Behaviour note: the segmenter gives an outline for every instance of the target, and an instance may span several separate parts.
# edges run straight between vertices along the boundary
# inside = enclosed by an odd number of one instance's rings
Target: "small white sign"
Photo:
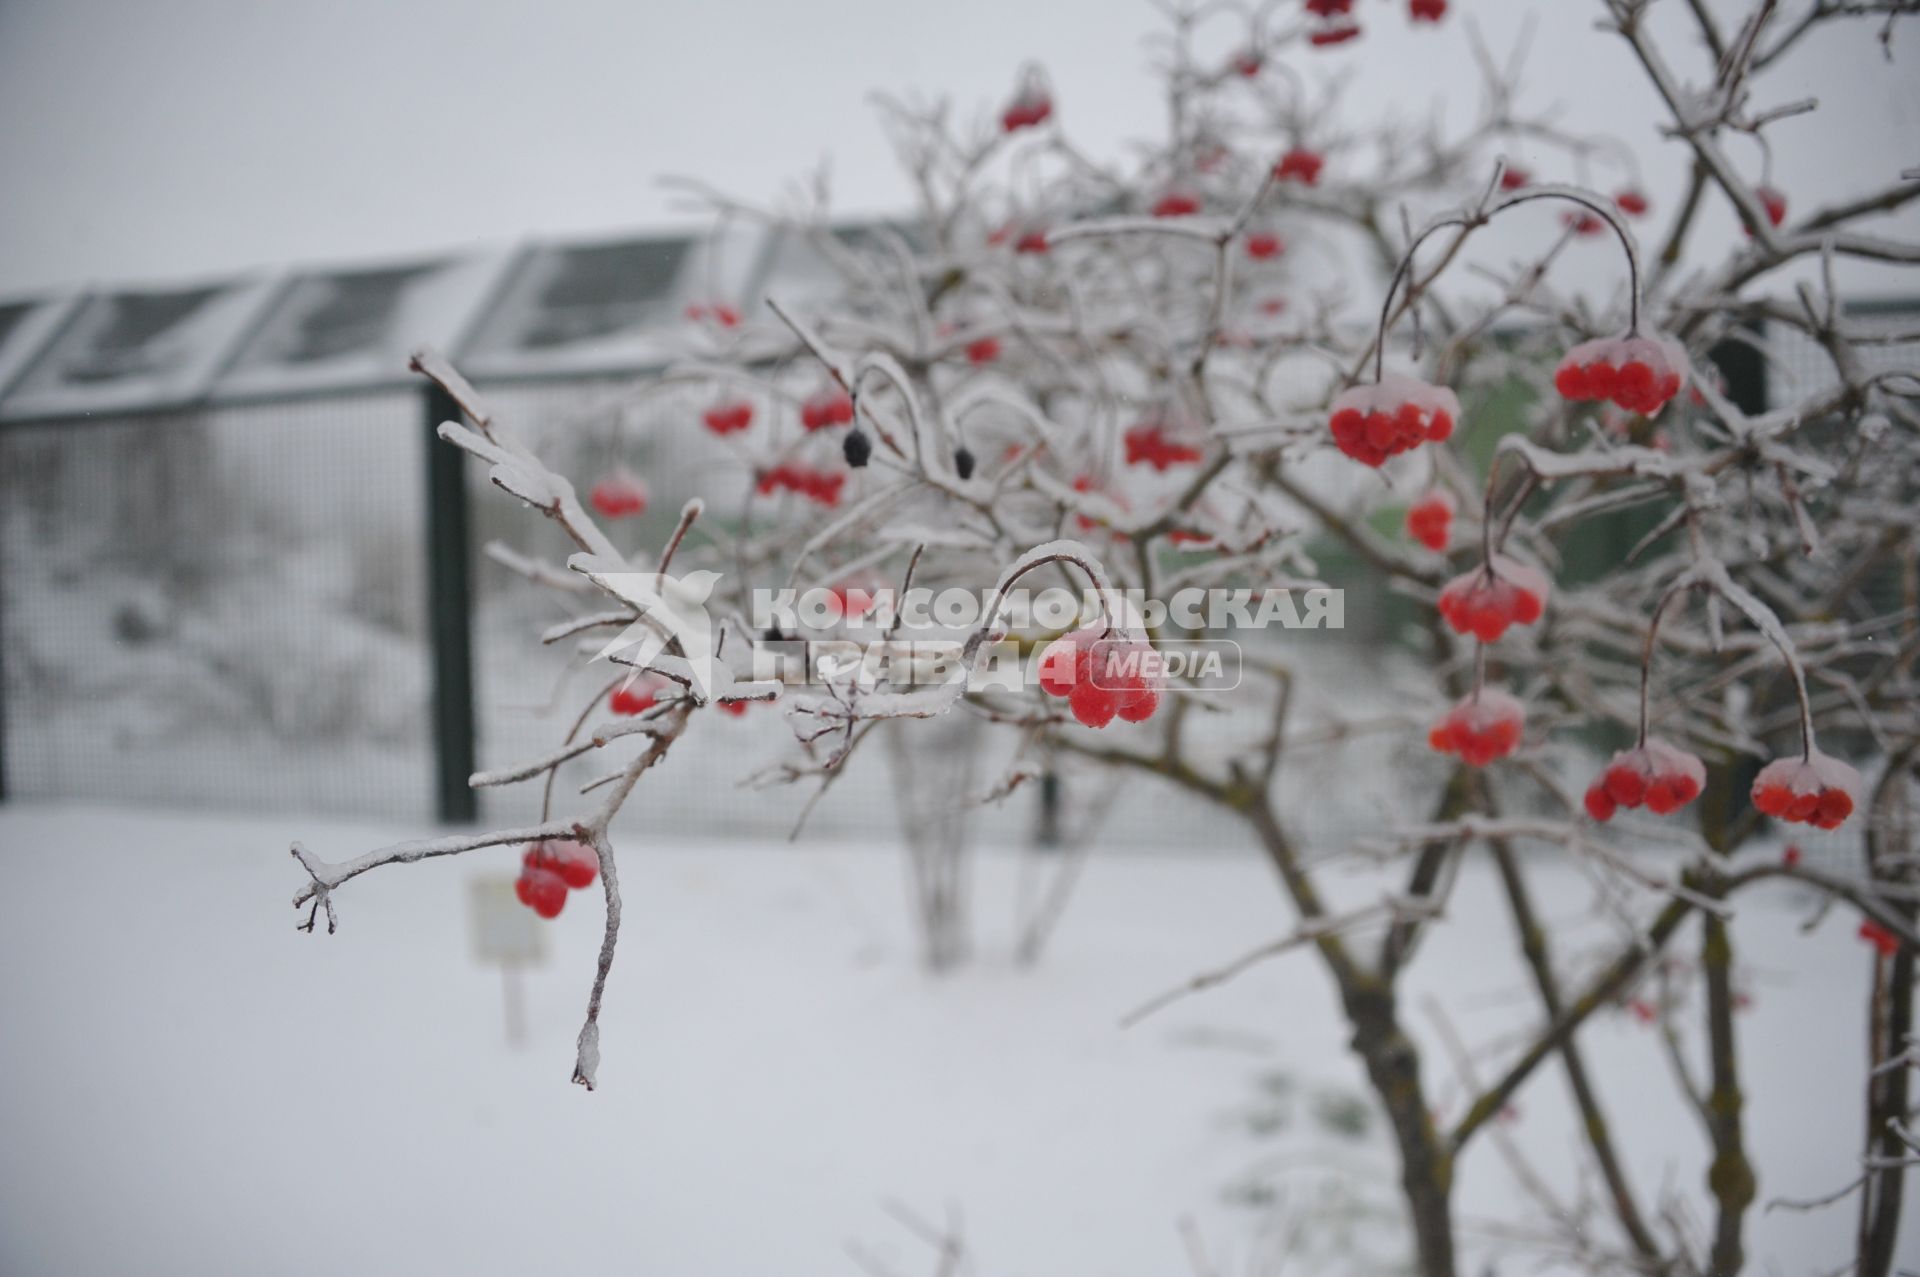
[[[517,899],[513,877],[481,877],[470,882],[470,914],[475,956],[482,963],[511,967],[539,964],[545,956],[543,927],[537,915]]]

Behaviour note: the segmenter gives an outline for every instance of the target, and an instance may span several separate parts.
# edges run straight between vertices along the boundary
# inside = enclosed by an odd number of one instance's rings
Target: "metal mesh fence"
[[[5,755],[10,792],[21,797],[204,805],[232,809],[295,809],[414,818],[430,815],[431,744],[421,711],[430,656],[424,639],[419,540],[424,518],[415,397],[385,396],[14,427],[0,431],[0,619],[4,624]]]

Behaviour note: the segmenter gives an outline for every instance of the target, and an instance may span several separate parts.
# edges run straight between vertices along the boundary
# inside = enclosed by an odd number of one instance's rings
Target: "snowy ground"
[[[957,1207],[979,1273],[1168,1275],[1189,1272],[1177,1221],[1190,1216],[1223,1274],[1236,1274],[1291,1221],[1309,1219],[1322,1246],[1342,1224],[1344,1195],[1391,1204],[1391,1166],[1373,1122],[1349,1139],[1356,1082],[1320,971],[1299,955],[1123,1032],[1115,1019],[1145,997],[1284,928],[1269,871],[1251,855],[1097,857],[1043,967],[1023,973],[1002,956],[1014,866],[995,858],[981,877],[982,957],[945,980],[916,971],[896,862],[885,850],[686,844],[623,853],[628,918],[606,1012],[601,1091],[590,1095],[566,1082],[599,923],[593,899],[577,896],[554,927],[551,959],[529,978],[530,1046],[504,1046],[499,975],[474,963],[467,931],[467,879],[508,869],[506,854],[379,871],[342,889],[339,936],[293,931],[291,837],[333,859],[409,832],[256,817],[245,821],[14,805],[0,810],[0,1080],[0,1273],[413,1273],[858,1274],[849,1241],[908,1275],[933,1271],[932,1254],[883,1209],[893,1198],[934,1219]],[[1803,936],[1794,900],[1757,897],[1735,931],[1756,1005],[1740,1019],[1762,1199],[1827,1192],[1853,1176],[1865,955],[1845,917]],[[1697,1124],[1674,1100],[1653,1032],[1616,1013],[1587,1034],[1617,1131],[1648,1194],[1668,1184],[1698,1209],[1702,1143]],[[1469,873],[1450,919],[1421,954],[1409,1018],[1431,1040],[1421,994],[1445,983],[1463,1035],[1500,1053],[1502,1029],[1523,1015],[1510,936],[1485,874]],[[1852,1214],[1845,1207],[1813,1215],[1753,1212],[1750,1251],[1762,1273],[1801,1274],[1844,1261]],[[1571,1193],[1578,1163],[1559,1073],[1542,1069],[1521,1094],[1510,1133],[1557,1189]],[[1481,1141],[1460,1170],[1461,1215],[1469,1221],[1524,1213],[1493,1141]],[[1562,942],[1590,933],[1579,875],[1535,866]],[[1459,1097],[1438,1050],[1426,1058],[1443,1104]],[[1344,1270],[1302,1253],[1288,1274]]]

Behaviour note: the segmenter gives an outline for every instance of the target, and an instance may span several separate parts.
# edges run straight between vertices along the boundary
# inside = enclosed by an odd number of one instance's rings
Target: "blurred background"
[[[8,795],[402,818],[506,819],[527,796],[467,793],[467,773],[546,749],[572,711],[563,657],[526,641],[551,615],[527,585],[478,553],[489,540],[537,551],[548,535],[430,440],[446,411],[403,366],[412,348],[440,346],[577,482],[623,460],[647,476],[657,514],[621,530],[646,545],[687,496],[703,495],[724,518],[747,491],[746,471],[693,424],[699,402],[655,399],[643,414],[619,407],[618,389],[668,362],[716,349],[687,308],[721,300],[754,319],[769,291],[803,302],[830,277],[800,239],[697,219],[661,177],[692,176],[759,206],[797,208],[797,191],[822,173],[846,237],[912,207],[867,95],[950,96],[961,119],[988,118],[1028,57],[1048,66],[1065,126],[1090,155],[1117,162],[1166,123],[1150,75],[1152,12],[1086,0],[1035,7],[989,0],[940,19],[881,3],[661,5],[265,4],[194,0],[142,5],[0,3],[0,118],[30,122],[0,134],[0,725],[0,783]],[[1523,49],[1536,109],[1559,104],[1559,125],[1626,144],[1588,159],[1514,151],[1538,176],[1639,184],[1659,211],[1677,199],[1683,175],[1658,141],[1648,95],[1616,96],[1627,56],[1570,5],[1476,0],[1439,31],[1387,21],[1308,71],[1341,88],[1344,113],[1467,119],[1474,110],[1473,38],[1502,58]],[[1822,114],[1776,127],[1776,151],[1741,156],[1796,194],[1912,161],[1899,143],[1920,123],[1920,83],[1883,60],[1858,22],[1800,52],[1771,83],[1822,97]],[[730,801],[769,734],[740,723],[688,743],[703,758],[649,815],[692,835],[784,831],[800,796]],[[1392,606],[1332,558],[1327,577],[1355,592],[1346,634],[1301,636],[1333,661],[1358,662],[1392,631]],[[887,779],[870,766],[815,817],[827,832],[891,830]],[[1119,837],[1152,843],[1207,818],[1165,797],[1135,802]],[[1896,270],[1846,263],[1848,288],[1869,306],[1904,313],[1913,288]],[[1583,246],[1555,268],[1566,288],[1613,286],[1612,254]],[[1756,378],[1815,378],[1822,359],[1787,345]],[[1729,213],[1712,208],[1694,245],[1710,261],[1739,235]],[[1042,817],[1026,802],[986,814],[1002,839],[1027,838]],[[1305,247],[1368,271],[1354,247],[1309,226]],[[1834,136],[1818,118],[1879,119],[1886,127]]]

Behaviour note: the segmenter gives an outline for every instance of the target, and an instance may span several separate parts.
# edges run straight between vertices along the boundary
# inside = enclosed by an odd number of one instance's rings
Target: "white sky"
[[[1025,57],[1049,65],[1064,121],[1089,152],[1114,157],[1164,124],[1141,40],[1155,20],[1145,0],[983,0],[937,5],[896,0],[488,0],[0,0],[0,260],[0,296],[91,281],[168,280],[301,262],[352,261],[549,234],[654,226],[679,221],[655,178],[685,172],[759,199],[831,154],[839,205],[853,212],[902,207],[907,199],[865,95],[874,88],[948,94],[971,111],[998,105]],[[1441,104],[1457,120],[1472,113],[1474,79],[1460,17],[1469,12],[1504,50],[1529,12],[1539,24],[1530,78],[1536,103],[1562,102],[1568,126],[1611,132],[1647,155],[1655,150],[1654,107],[1619,41],[1594,35],[1589,0],[1459,0],[1441,30],[1408,28],[1403,0],[1359,0],[1367,36],[1341,50],[1300,57],[1311,74],[1352,69],[1361,99],[1413,115]],[[1777,177],[1801,209],[1920,163],[1920,21],[1896,32],[1903,63],[1884,62],[1869,23],[1803,52],[1761,86],[1765,103],[1819,93],[1824,111],[1775,129]],[[1920,292],[1920,272],[1880,267],[1853,272],[1852,286],[1875,292]],[[1676,146],[1645,174],[1656,203],[1672,207],[1684,169]],[[1708,239],[1737,233],[1724,213],[1703,228]],[[1676,45],[1672,58],[1702,76],[1695,50]],[[1758,172],[1758,150],[1736,139],[1732,150]],[[1237,42],[1223,23],[1220,47]]]

